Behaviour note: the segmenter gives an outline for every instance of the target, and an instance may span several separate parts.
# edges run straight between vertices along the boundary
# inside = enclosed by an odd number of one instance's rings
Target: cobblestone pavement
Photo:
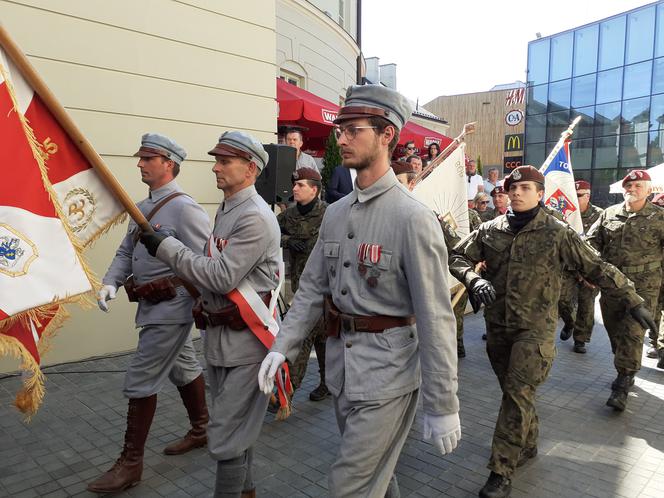
[[[558,357],[547,382],[539,390],[538,407],[541,423],[539,456],[516,472],[512,497],[662,497],[664,493],[664,372],[655,368],[655,360],[645,359],[624,414],[616,414],[604,405],[614,373],[610,349],[604,328],[598,324],[586,355],[571,353],[571,342],[560,344]],[[15,377],[0,380],[0,495],[18,498],[41,497],[94,496],[85,491],[86,482],[108,468],[119,454],[125,426],[126,402],[120,393],[128,355],[46,368],[48,381],[45,403],[29,425],[9,406],[20,380]],[[466,316],[466,358],[459,362],[462,440],[454,454],[438,457],[432,446],[422,441],[422,415],[419,413],[397,467],[402,497],[474,497],[489,475],[486,466],[500,398],[499,388],[484,352],[482,316]],[[307,378],[295,398],[294,414],[285,422],[276,422],[269,413],[256,449],[255,466],[258,497],[326,497],[326,475],[340,441],[330,399],[313,404],[306,395],[317,385],[317,362],[312,358]],[[182,456],[163,456],[163,447],[187,431],[187,418],[176,391],[171,385],[159,395],[158,408],[147,445],[143,481],[121,496],[150,497],[211,496],[215,466],[204,449]]]

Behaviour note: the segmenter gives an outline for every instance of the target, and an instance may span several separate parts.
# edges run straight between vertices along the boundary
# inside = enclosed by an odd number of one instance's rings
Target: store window
[[[556,111],[560,111],[565,109],[569,109],[570,105],[571,83],[571,79],[560,81],[549,84],[548,107],[548,112]]]
[[[570,78],[572,70],[573,36],[573,32],[568,32],[551,39],[551,53],[549,75],[550,73],[550,81],[555,81]]]
[[[592,73],[597,70],[597,61],[598,43],[599,27],[598,24],[575,31],[574,60],[573,74],[576,76]]]
[[[604,22],[600,24],[599,53],[599,70],[609,69],[623,65],[624,59],[625,31],[625,16],[621,16]]]
[[[527,99],[526,114],[529,115],[543,113],[547,111],[548,93],[548,84],[528,87],[527,94]]]
[[[631,65],[625,67],[623,93],[623,99],[628,99],[645,96],[650,94],[651,86],[651,79],[652,61],[647,61],[642,63]]]
[[[655,25],[655,18],[656,8],[653,6],[648,8],[636,11],[631,13],[627,16],[626,58],[626,64],[631,64],[653,58],[653,44]]]
[[[597,86],[596,103],[600,104],[608,102],[617,101],[621,99],[622,91],[623,67],[618,68],[598,73],[597,80]]]
[[[645,97],[642,98],[623,101],[622,108],[621,133],[624,134],[642,132],[647,132],[649,127],[650,119],[650,97]]]
[[[590,74],[588,75],[574,78],[572,82],[572,93],[571,104],[573,108],[582,107],[591,105],[595,103],[596,78],[596,74]]]
[[[548,38],[539,41],[531,42],[528,47],[528,85],[537,85],[548,82],[549,76],[549,53],[550,41]]]
[[[613,103],[605,104],[596,106],[595,115],[595,136],[617,135],[619,131],[621,114],[621,102],[615,102]]]

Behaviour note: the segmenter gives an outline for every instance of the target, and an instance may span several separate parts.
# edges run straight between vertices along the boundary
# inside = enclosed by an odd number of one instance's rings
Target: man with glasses
[[[341,439],[339,453],[330,470],[329,491],[332,497],[399,497],[393,471],[415,416],[421,384],[424,415],[424,436],[443,454],[452,452],[461,436],[458,416],[456,339],[447,274],[447,251],[435,214],[415,199],[397,179],[390,167],[390,157],[398,142],[400,130],[413,111],[407,99],[392,89],[377,85],[352,86],[335,122],[344,167],[358,170],[355,190],[327,208],[314,249],[300,279],[300,286],[271,351],[265,359],[259,374],[259,383],[264,392],[271,392],[275,372],[285,358],[294,359],[303,340],[323,313],[327,316],[326,381],[333,398]]]

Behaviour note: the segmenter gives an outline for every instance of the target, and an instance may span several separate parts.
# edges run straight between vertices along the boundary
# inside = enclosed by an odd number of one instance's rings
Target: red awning
[[[278,125],[293,125],[307,128],[305,135],[305,149],[322,151],[338,112],[339,106],[285,81],[277,77],[277,99],[279,107],[278,120]],[[443,150],[453,140],[448,137],[413,122],[409,120],[401,131],[399,143],[401,145],[408,141],[413,140],[421,155],[426,155],[429,143],[437,142]],[[403,147],[397,147],[396,155],[402,155]]]
[[[432,143],[438,143],[441,151],[454,140],[446,136],[437,132],[420,125],[412,121],[408,121],[400,133],[399,146],[397,146],[396,155],[400,157],[406,153],[402,146],[409,141],[414,141],[415,145],[418,150],[418,155],[425,156],[428,152],[428,146]]]
[[[279,107],[278,121],[279,125],[294,125],[304,127],[308,129],[306,133],[307,138],[327,138],[330,132],[338,112],[339,106],[317,96],[309,92],[278,78],[277,83],[277,99]]]

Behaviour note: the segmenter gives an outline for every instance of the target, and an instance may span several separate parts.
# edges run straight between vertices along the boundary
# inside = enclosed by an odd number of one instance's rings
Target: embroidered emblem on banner
[[[67,213],[67,218],[72,231],[79,232],[83,230],[88,226],[92,219],[97,207],[95,199],[93,195],[88,189],[77,187],[68,191],[64,199],[63,204],[64,211]]]
[[[545,204],[551,208],[558,211],[562,214],[564,219],[567,220],[568,216],[577,210],[577,209],[568,197],[559,189],[558,189],[546,200]]]
[[[38,256],[38,252],[36,246],[23,234],[4,223],[0,223],[0,273],[13,277],[26,275],[31,264]]]

